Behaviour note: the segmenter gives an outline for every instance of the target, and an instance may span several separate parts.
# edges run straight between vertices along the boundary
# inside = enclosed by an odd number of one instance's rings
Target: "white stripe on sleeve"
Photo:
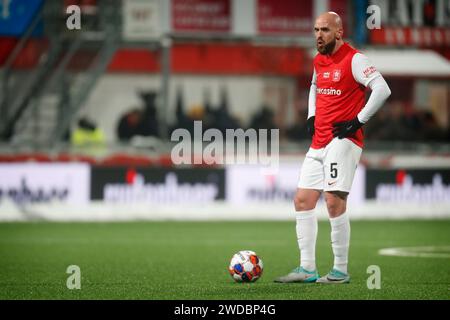
[[[313,116],[315,116],[316,106],[316,92],[317,88],[316,81],[317,79],[315,70],[314,70],[311,83],[309,94],[308,105],[308,119]]]

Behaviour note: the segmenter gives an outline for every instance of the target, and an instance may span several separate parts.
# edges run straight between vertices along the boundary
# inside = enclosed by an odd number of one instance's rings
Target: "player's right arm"
[[[317,87],[316,82],[317,78],[315,70],[314,70],[313,74],[309,93],[308,106],[308,107],[307,130],[311,137],[313,136],[315,131],[314,124],[315,119],[316,103],[316,97]]]

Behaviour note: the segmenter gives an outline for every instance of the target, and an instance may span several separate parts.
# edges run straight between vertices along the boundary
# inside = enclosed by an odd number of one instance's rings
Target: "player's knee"
[[[337,201],[336,199],[328,198],[330,199],[326,199],[326,203],[328,212],[330,216],[331,217],[335,217],[339,216],[346,211],[346,203],[341,201]]]
[[[298,211],[302,211],[311,210],[315,208],[316,203],[303,197],[297,196],[294,198],[294,202],[295,210]]]

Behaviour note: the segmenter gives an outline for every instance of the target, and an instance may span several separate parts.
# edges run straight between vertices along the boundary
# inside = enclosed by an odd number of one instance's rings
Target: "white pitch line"
[[[450,258],[450,246],[424,246],[422,247],[408,247],[386,248],[380,249],[378,252],[379,255],[390,256],[408,257],[431,258]]]

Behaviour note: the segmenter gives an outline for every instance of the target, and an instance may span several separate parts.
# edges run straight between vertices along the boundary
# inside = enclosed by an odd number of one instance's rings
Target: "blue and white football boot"
[[[317,283],[332,284],[341,284],[348,283],[350,282],[350,278],[349,274],[347,274],[333,268],[328,274],[322,277],[317,280]]]
[[[288,274],[284,276],[279,277],[274,280],[274,282],[281,283],[311,283],[316,282],[319,277],[317,270],[309,271],[305,269],[302,267],[297,267]]]

